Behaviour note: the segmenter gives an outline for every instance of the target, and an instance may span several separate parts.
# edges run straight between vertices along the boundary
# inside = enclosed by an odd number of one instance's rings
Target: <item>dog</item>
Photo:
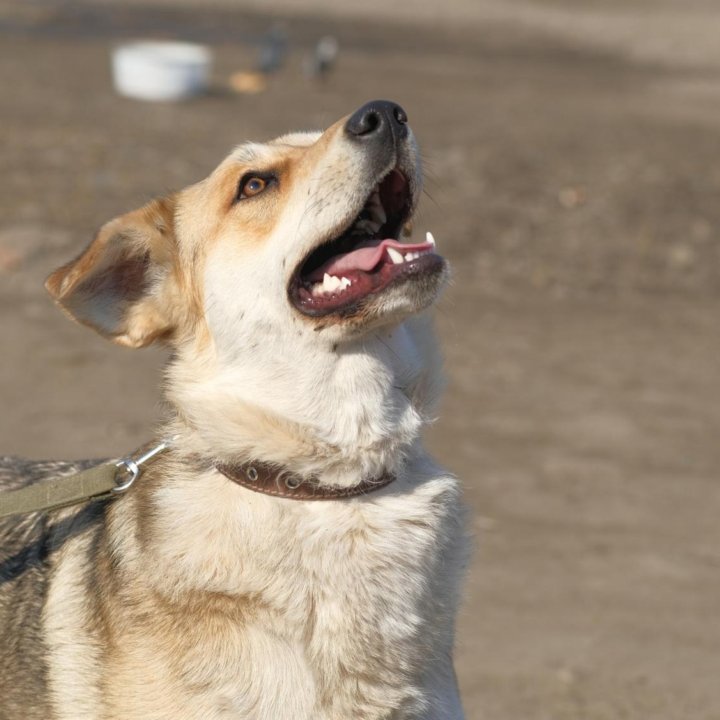
[[[50,275],[45,287],[67,315],[120,345],[139,348],[158,341],[172,348],[164,389],[169,411],[159,434],[170,443],[126,493],[48,512],[15,516],[0,522],[0,719],[5,720],[351,720],[459,720],[463,715],[453,664],[454,625],[468,549],[460,484],[424,451],[420,430],[433,418],[441,385],[439,354],[427,313],[447,279],[448,268],[429,234],[426,242],[399,240],[412,219],[422,188],[421,158],[404,109],[390,101],[373,101],[321,132],[287,134],[266,144],[241,144],[203,181],[107,222],[82,254]],[[4,458],[0,463],[0,489],[8,490],[76,472],[89,464],[46,463]]]

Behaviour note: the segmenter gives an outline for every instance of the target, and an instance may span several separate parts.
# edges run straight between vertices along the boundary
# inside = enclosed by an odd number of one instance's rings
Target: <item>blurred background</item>
[[[454,280],[437,312],[450,382],[440,418],[427,438],[435,454],[464,480],[476,545],[459,626],[457,666],[469,720],[716,720],[720,715],[720,334],[720,6],[713,0],[367,0],[355,4],[326,0],[158,0],[150,2],[0,0],[0,407],[0,452],[58,458],[119,455],[148,439],[157,415],[162,351],[118,349],[63,318],[43,292],[46,274],[77,253],[105,220],[202,178],[242,139],[265,140],[291,129],[320,129],[372,98],[390,98],[404,105],[424,152],[428,182],[416,229],[432,231],[454,268]],[[111,82],[110,51],[124,41],[145,37],[203,42],[213,53],[211,85],[207,93],[183,102],[142,102],[117,95]]]

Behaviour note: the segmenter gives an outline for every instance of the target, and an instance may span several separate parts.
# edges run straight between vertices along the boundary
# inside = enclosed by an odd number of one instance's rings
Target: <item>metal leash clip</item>
[[[128,476],[125,481],[118,484],[112,489],[112,493],[120,494],[128,490],[142,473],[142,466],[151,460],[170,446],[170,440],[164,440],[143,453],[139,458],[135,459],[129,456],[123,458],[116,463],[116,467],[125,470]]]

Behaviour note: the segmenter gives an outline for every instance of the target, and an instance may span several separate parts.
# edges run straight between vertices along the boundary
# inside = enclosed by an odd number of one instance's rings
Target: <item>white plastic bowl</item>
[[[207,90],[211,63],[211,53],[205,46],[188,43],[156,41],[144,41],[119,46],[113,50],[112,59],[113,79],[116,90],[122,95],[144,100],[157,101],[179,100],[199,94]]]

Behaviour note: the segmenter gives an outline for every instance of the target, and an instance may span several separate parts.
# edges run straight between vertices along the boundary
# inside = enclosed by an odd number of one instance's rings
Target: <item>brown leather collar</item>
[[[363,495],[386,486],[397,478],[394,474],[386,473],[376,478],[364,480],[358,484],[350,487],[340,487],[319,485],[316,478],[305,478],[269,464],[256,462],[236,465],[216,464],[216,469],[225,476],[242,487],[258,492],[279,497],[301,500],[330,500],[347,498]]]

